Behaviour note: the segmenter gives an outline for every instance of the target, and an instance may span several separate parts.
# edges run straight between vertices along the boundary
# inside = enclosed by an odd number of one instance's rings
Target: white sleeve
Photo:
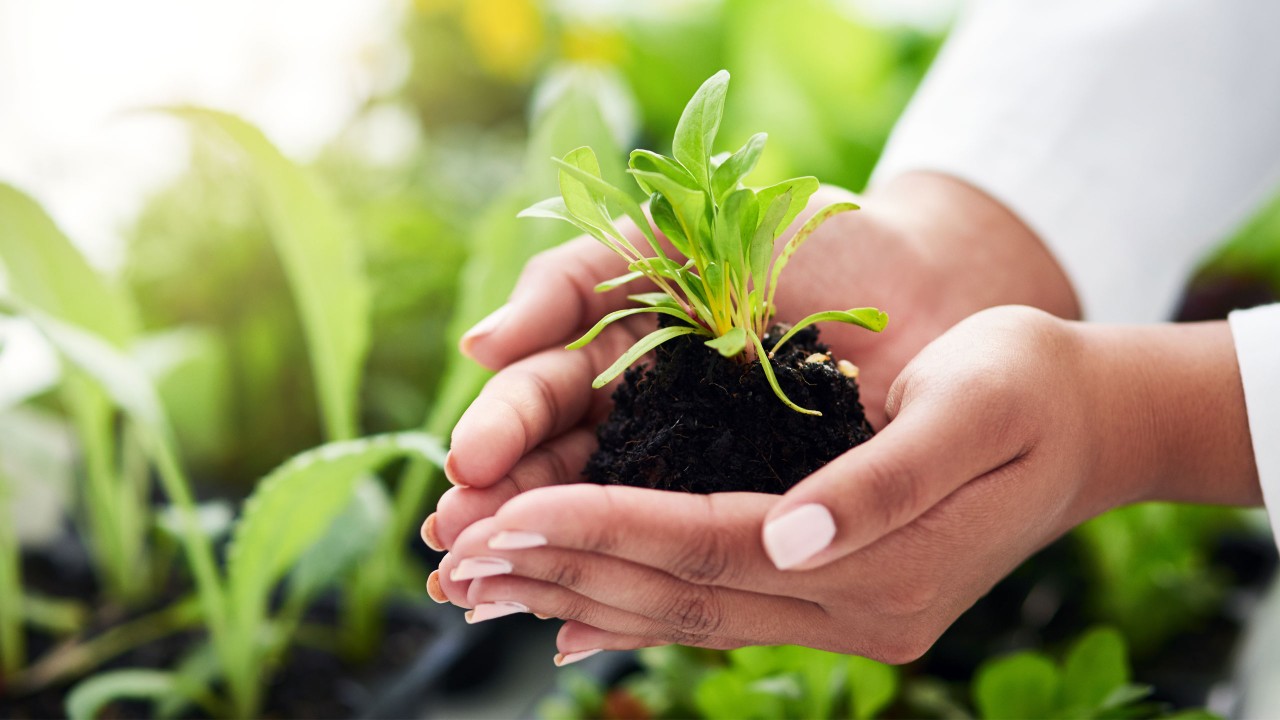
[[[1278,545],[1280,545],[1280,303],[1247,310],[1235,311],[1229,317],[1244,392],[1250,435],[1265,504]]]
[[[1242,222],[1280,181],[1280,40],[1280,2],[1244,0],[1209,2],[1202,0],[984,0],[969,6],[891,137],[871,185],[909,170],[933,170],[957,176],[990,194],[1019,216],[1049,246],[1071,279],[1089,319],[1134,322],[1168,319],[1182,285],[1202,253]]]

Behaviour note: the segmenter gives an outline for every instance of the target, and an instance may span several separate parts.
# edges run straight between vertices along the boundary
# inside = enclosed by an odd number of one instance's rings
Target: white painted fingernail
[[[601,652],[601,649],[590,649],[566,654],[558,653],[554,656],[554,663],[557,667],[561,667],[578,662]]]
[[[451,573],[450,577],[454,582],[507,574],[512,572],[513,566],[509,561],[499,558],[480,557],[463,559]]]
[[[487,542],[490,549],[507,550],[513,550],[533,548],[547,545],[548,541],[546,537],[538,533],[522,531],[500,531]]]
[[[830,545],[836,533],[835,522],[829,510],[820,504],[807,504],[796,508],[766,524],[763,530],[763,542],[768,555],[778,569],[785,570],[792,568],[808,560]]]
[[[469,354],[470,347],[476,341],[495,332],[501,325],[510,312],[511,308],[510,304],[504,304],[480,321],[463,335],[461,339],[461,345],[463,352]]]
[[[473,624],[514,614],[528,612],[529,608],[521,603],[513,601],[497,601],[479,604],[465,614],[466,623]]]

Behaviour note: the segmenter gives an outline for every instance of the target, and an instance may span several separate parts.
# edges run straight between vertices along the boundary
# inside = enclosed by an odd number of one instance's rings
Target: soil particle
[[[823,412],[821,418],[803,414],[786,407],[769,387],[759,362],[744,363],[722,357],[698,336],[682,336],[657,348],[653,366],[638,366],[628,371],[613,397],[615,405],[610,417],[598,430],[599,448],[583,471],[589,481],[601,484],[618,484],[704,494],[728,491],[783,493],[823,465],[874,435],[860,402],[856,379],[841,373],[826,346],[819,342],[817,328],[809,327],[796,334],[772,362],[782,390],[799,406]],[[784,329],[776,326],[763,339],[765,348],[772,348]],[[808,362],[815,355],[827,356],[826,361]]]

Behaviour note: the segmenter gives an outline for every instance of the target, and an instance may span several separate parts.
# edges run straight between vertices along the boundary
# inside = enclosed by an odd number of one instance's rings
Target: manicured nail
[[[578,662],[601,652],[601,649],[589,649],[591,650],[580,651],[566,654],[558,653],[554,656],[554,663],[557,667],[561,667]]]
[[[463,335],[460,342],[461,351],[466,355],[471,356],[471,348],[475,342],[495,332],[503,322],[511,309],[510,304],[504,304],[480,321]]]
[[[441,552],[445,550],[442,543],[436,533],[437,513],[431,513],[426,519],[422,525],[420,531],[421,538],[426,546],[437,552]]]
[[[500,531],[487,542],[490,549],[507,550],[513,550],[533,548],[547,545],[548,541],[546,537],[538,533],[522,531]]]
[[[763,540],[767,553],[777,568],[783,570],[792,568],[808,560],[830,545],[836,533],[835,522],[829,510],[820,504],[805,504],[765,524],[763,531]]]
[[[513,566],[509,561],[499,558],[480,557],[463,559],[453,571],[450,576],[453,582],[507,574],[512,572]]]
[[[470,487],[465,483],[460,481],[458,477],[454,452],[451,449],[446,455],[444,466],[444,473],[448,481],[455,486],[465,488]]]
[[[534,615],[537,619],[542,620],[546,620],[550,619],[551,616],[538,613],[534,613]]]
[[[431,572],[426,583],[426,590],[430,598],[438,604],[448,603],[448,599],[441,587],[438,569]]]
[[[475,608],[465,613],[466,623],[473,624],[514,614],[528,612],[529,608],[522,603],[511,601],[497,601],[493,602],[477,604]]]

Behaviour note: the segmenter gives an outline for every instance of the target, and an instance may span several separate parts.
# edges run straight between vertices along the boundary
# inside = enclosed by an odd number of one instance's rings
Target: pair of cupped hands
[[[625,272],[620,259],[587,237],[543,253],[530,262],[507,304],[463,337],[463,352],[497,373],[456,426],[445,471],[453,485],[421,528],[427,545],[449,551],[427,583],[432,598],[467,608],[471,623],[524,611],[565,621],[557,639],[559,665],[600,652],[674,643],[720,649],[760,644],[796,644],[900,663],[920,657],[956,618],[1029,555],[1084,520],[1115,506],[1144,499],[1203,499],[1192,480],[1197,463],[1172,456],[1157,415],[1185,408],[1153,406],[1150,388],[1170,381],[1147,370],[1164,343],[1192,348],[1191,364],[1221,362],[1223,326],[1193,327],[1174,338],[1136,328],[1104,328],[1068,321],[1080,314],[1072,288],[1052,256],[1021,222],[989,196],[942,174],[914,173],[897,178],[858,200],[863,209],[827,220],[797,254],[783,276],[777,300],[779,320],[794,320],[817,310],[873,305],[889,312],[890,324],[881,335],[846,326],[824,325],[823,341],[859,366],[862,397],[878,435],[828,464],[782,496],[747,493],[696,495],[581,483],[581,470],[595,445],[594,427],[608,414],[610,389],[592,391],[591,381],[649,328],[642,319],[617,325],[584,350],[562,348],[606,313],[628,305],[625,290],[597,295],[594,285]],[[824,188],[808,210],[850,197],[844,190]],[[1196,403],[1189,391],[1160,395],[1162,403]]]

